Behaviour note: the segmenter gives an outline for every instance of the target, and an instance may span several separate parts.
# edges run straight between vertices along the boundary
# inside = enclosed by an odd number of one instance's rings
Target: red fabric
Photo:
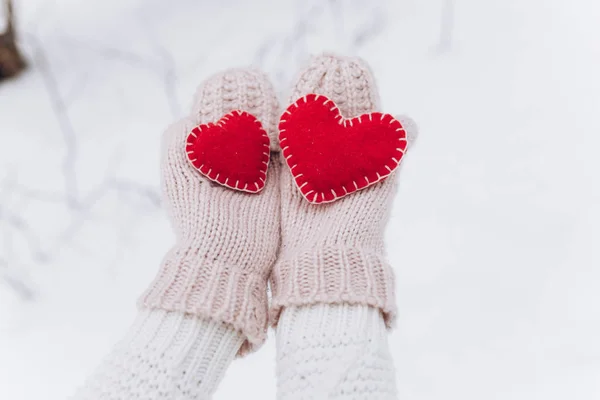
[[[281,118],[279,126],[282,151],[288,165],[303,196],[311,203],[323,203],[330,202],[371,185],[390,175],[399,165],[407,146],[406,133],[400,122],[390,115],[377,112],[350,119],[344,119],[334,102],[322,95],[309,94],[288,107]]]
[[[188,135],[186,143],[186,151],[188,159],[199,172],[211,180],[233,189],[254,193],[258,192],[264,187],[269,158],[269,148],[270,142],[266,132],[257,118],[247,112],[235,110],[225,115],[216,123],[210,123],[196,126]]]

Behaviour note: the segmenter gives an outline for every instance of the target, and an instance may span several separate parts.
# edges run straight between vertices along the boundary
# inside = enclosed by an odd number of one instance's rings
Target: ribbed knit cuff
[[[350,304],[371,306],[380,310],[388,327],[392,327],[396,311],[394,274],[386,260],[378,254],[356,248],[338,247],[328,247],[306,252],[292,259],[281,258],[274,268],[271,275],[272,302],[269,316],[271,325],[276,326],[283,308],[285,307],[318,304]]]
[[[158,275],[150,286],[142,295],[138,303],[139,308],[158,309],[188,313],[200,317],[228,323],[245,336],[246,340],[240,349],[240,356],[252,351],[266,340],[268,306],[266,293],[267,277],[259,274],[243,270],[237,266],[220,264],[216,261],[203,259],[196,254],[192,258],[189,252],[174,249],[167,256]]]

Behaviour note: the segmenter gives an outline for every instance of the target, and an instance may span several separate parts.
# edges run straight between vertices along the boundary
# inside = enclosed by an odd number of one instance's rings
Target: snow
[[[126,330],[135,315],[135,300],[154,274],[173,238],[160,204],[158,181],[159,138],[165,125],[186,112],[196,85],[207,75],[226,67],[253,64],[266,70],[280,90],[282,102],[299,67],[311,53],[329,50],[358,55],[370,61],[379,83],[384,112],[410,114],[420,125],[420,137],[403,164],[400,187],[388,231],[389,257],[396,269],[400,318],[390,338],[398,370],[398,383],[402,399],[592,400],[600,398],[600,189],[598,183],[600,133],[599,22],[600,3],[588,1],[379,0],[375,1],[184,1],[176,3],[134,0],[86,1],[17,0],[17,13],[30,68],[20,79],[0,84],[0,400],[66,399]],[[271,339],[260,352],[233,363],[215,399],[275,398],[274,343]]]

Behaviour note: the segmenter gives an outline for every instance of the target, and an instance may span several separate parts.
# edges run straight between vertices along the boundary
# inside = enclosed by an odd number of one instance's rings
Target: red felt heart
[[[330,202],[374,184],[388,176],[397,168],[407,148],[406,132],[400,122],[390,115],[377,112],[348,119],[344,118],[333,101],[322,95],[308,94],[288,107],[282,116],[279,125],[281,145],[284,157],[304,198],[311,203],[325,203]]]
[[[221,118],[218,122],[199,125],[193,128],[187,137],[186,146],[187,157],[193,167],[210,180],[233,189],[253,193],[257,193],[264,187],[269,159],[269,137],[258,119],[245,111],[234,110]]]

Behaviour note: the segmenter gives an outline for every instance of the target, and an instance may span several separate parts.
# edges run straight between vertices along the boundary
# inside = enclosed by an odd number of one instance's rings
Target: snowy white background
[[[387,236],[391,261],[396,267],[400,314],[398,328],[391,335],[401,399],[599,400],[600,394],[600,189],[598,184],[600,133],[600,2],[579,0],[388,0],[159,1],[153,0],[16,0],[21,36],[31,68],[19,79],[0,85],[0,400],[65,400],[127,329],[135,314],[134,301],[152,277],[173,239],[161,207],[158,186],[159,138],[164,127],[187,110],[196,85],[208,75],[226,67],[254,64],[267,70],[284,99],[295,72],[311,53],[329,50],[362,56],[370,62],[379,81],[384,111],[411,115],[421,126],[419,141],[403,164],[400,189]],[[215,398],[275,398],[274,345],[271,340],[262,351],[233,364]]]

